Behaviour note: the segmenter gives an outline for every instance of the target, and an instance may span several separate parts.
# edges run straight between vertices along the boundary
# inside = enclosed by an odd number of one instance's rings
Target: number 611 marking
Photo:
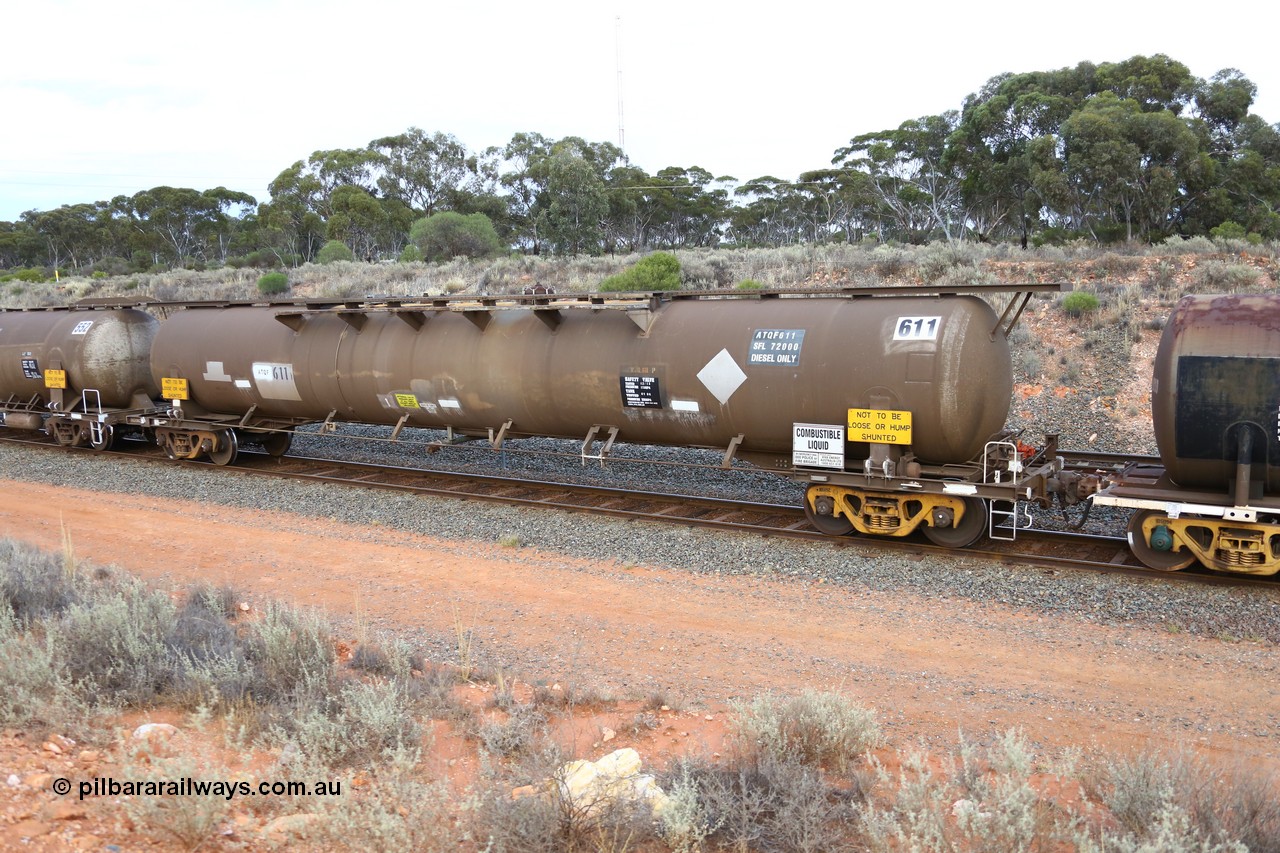
[[[936,316],[932,317],[899,317],[896,325],[893,340],[928,341],[936,340],[941,318]]]

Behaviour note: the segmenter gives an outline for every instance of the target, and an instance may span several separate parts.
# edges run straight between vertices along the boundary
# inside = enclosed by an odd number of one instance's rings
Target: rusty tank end
[[[1184,487],[1227,488],[1240,471],[1250,470],[1249,480],[1265,484],[1266,492],[1280,491],[1280,442],[1277,413],[1280,406],[1280,295],[1193,295],[1180,299],[1162,335],[1153,370],[1152,389],[1153,427],[1162,462],[1173,481]]]
[[[352,421],[413,426],[483,432],[511,422],[509,432],[582,439],[594,425],[617,427],[619,441],[723,448],[741,434],[743,452],[775,454],[789,465],[793,423],[844,424],[851,407],[910,410],[915,424],[913,450],[924,462],[966,462],[981,451],[985,440],[1004,426],[1013,386],[1009,350],[991,307],[975,296],[944,296],[671,301],[662,303],[643,324],[619,310],[573,307],[547,312],[528,309],[390,311],[385,309],[304,312],[277,306],[191,308],[169,316],[157,334],[152,354],[153,379],[187,378],[192,403],[212,413],[241,413],[255,406],[255,417]]]
[[[158,391],[151,379],[148,356],[159,323],[154,317],[136,309],[35,311],[13,311],[0,313],[0,398],[15,397],[23,402],[37,397],[43,408],[53,399],[50,387],[46,387],[45,370],[63,370],[67,375],[63,398],[70,398],[87,389],[99,391],[102,407],[124,408],[132,405],[136,398],[154,396]]]

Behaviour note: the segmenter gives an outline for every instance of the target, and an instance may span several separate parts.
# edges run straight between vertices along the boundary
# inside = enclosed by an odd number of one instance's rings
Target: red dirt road
[[[891,746],[952,746],[960,730],[973,742],[1018,725],[1044,751],[1068,745],[1123,749],[1192,747],[1280,766],[1280,681],[1273,647],[1158,631],[1102,626],[1080,619],[1011,611],[1008,607],[791,581],[691,574],[677,570],[595,563],[532,549],[443,540],[280,513],[248,513],[218,506],[132,498],[7,480],[0,496],[0,534],[57,552],[66,526],[78,559],[122,568],[157,582],[231,584],[259,603],[272,599],[324,609],[337,619],[409,637],[452,638],[458,621],[472,628],[488,662],[512,676],[565,683],[627,699],[664,691],[676,701],[716,711],[733,697],[748,698],[766,690],[839,689],[878,711]]]

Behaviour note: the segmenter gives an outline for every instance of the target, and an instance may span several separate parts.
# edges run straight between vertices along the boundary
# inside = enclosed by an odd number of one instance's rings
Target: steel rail
[[[236,462],[223,468],[203,461],[171,461],[158,449],[145,449],[141,442],[128,442],[133,448],[97,452],[86,448],[62,448],[46,441],[0,435],[0,442],[19,444],[55,452],[78,452],[151,464],[178,464],[220,476],[229,472],[342,486],[385,490],[459,500],[470,500],[583,513],[630,520],[673,524],[822,543],[829,547],[852,548],[868,557],[888,551],[915,559],[927,556],[984,559],[1010,565],[1024,565],[1061,570],[1083,570],[1186,583],[1277,589],[1277,581],[1253,576],[1191,571],[1163,572],[1142,566],[1129,550],[1125,538],[1037,529],[1019,531],[1019,541],[985,540],[980,547],[958,550],[920,541],[918,537],[830,536],[810,529],[802,507],[665,492],[645,492],[621,488],[348,461],[314,456],[275,456],[242,450]]]

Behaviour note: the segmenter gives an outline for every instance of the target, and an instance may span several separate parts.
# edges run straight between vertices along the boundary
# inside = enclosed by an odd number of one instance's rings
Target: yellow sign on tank
[[[188,380],[184,378],[178,378],[162,377],[161,382],[162,398],[172,400],[185,400],[189,399]]]
[[[57,369],[45,369],[44,374],[45,386],[49,389],[66,389],[67,385],[66,374],[65,370]]]
[[[856,442],[911,445],[912,421],[911,411],[864,409],[850,408],[848,412],[848,441]]]

